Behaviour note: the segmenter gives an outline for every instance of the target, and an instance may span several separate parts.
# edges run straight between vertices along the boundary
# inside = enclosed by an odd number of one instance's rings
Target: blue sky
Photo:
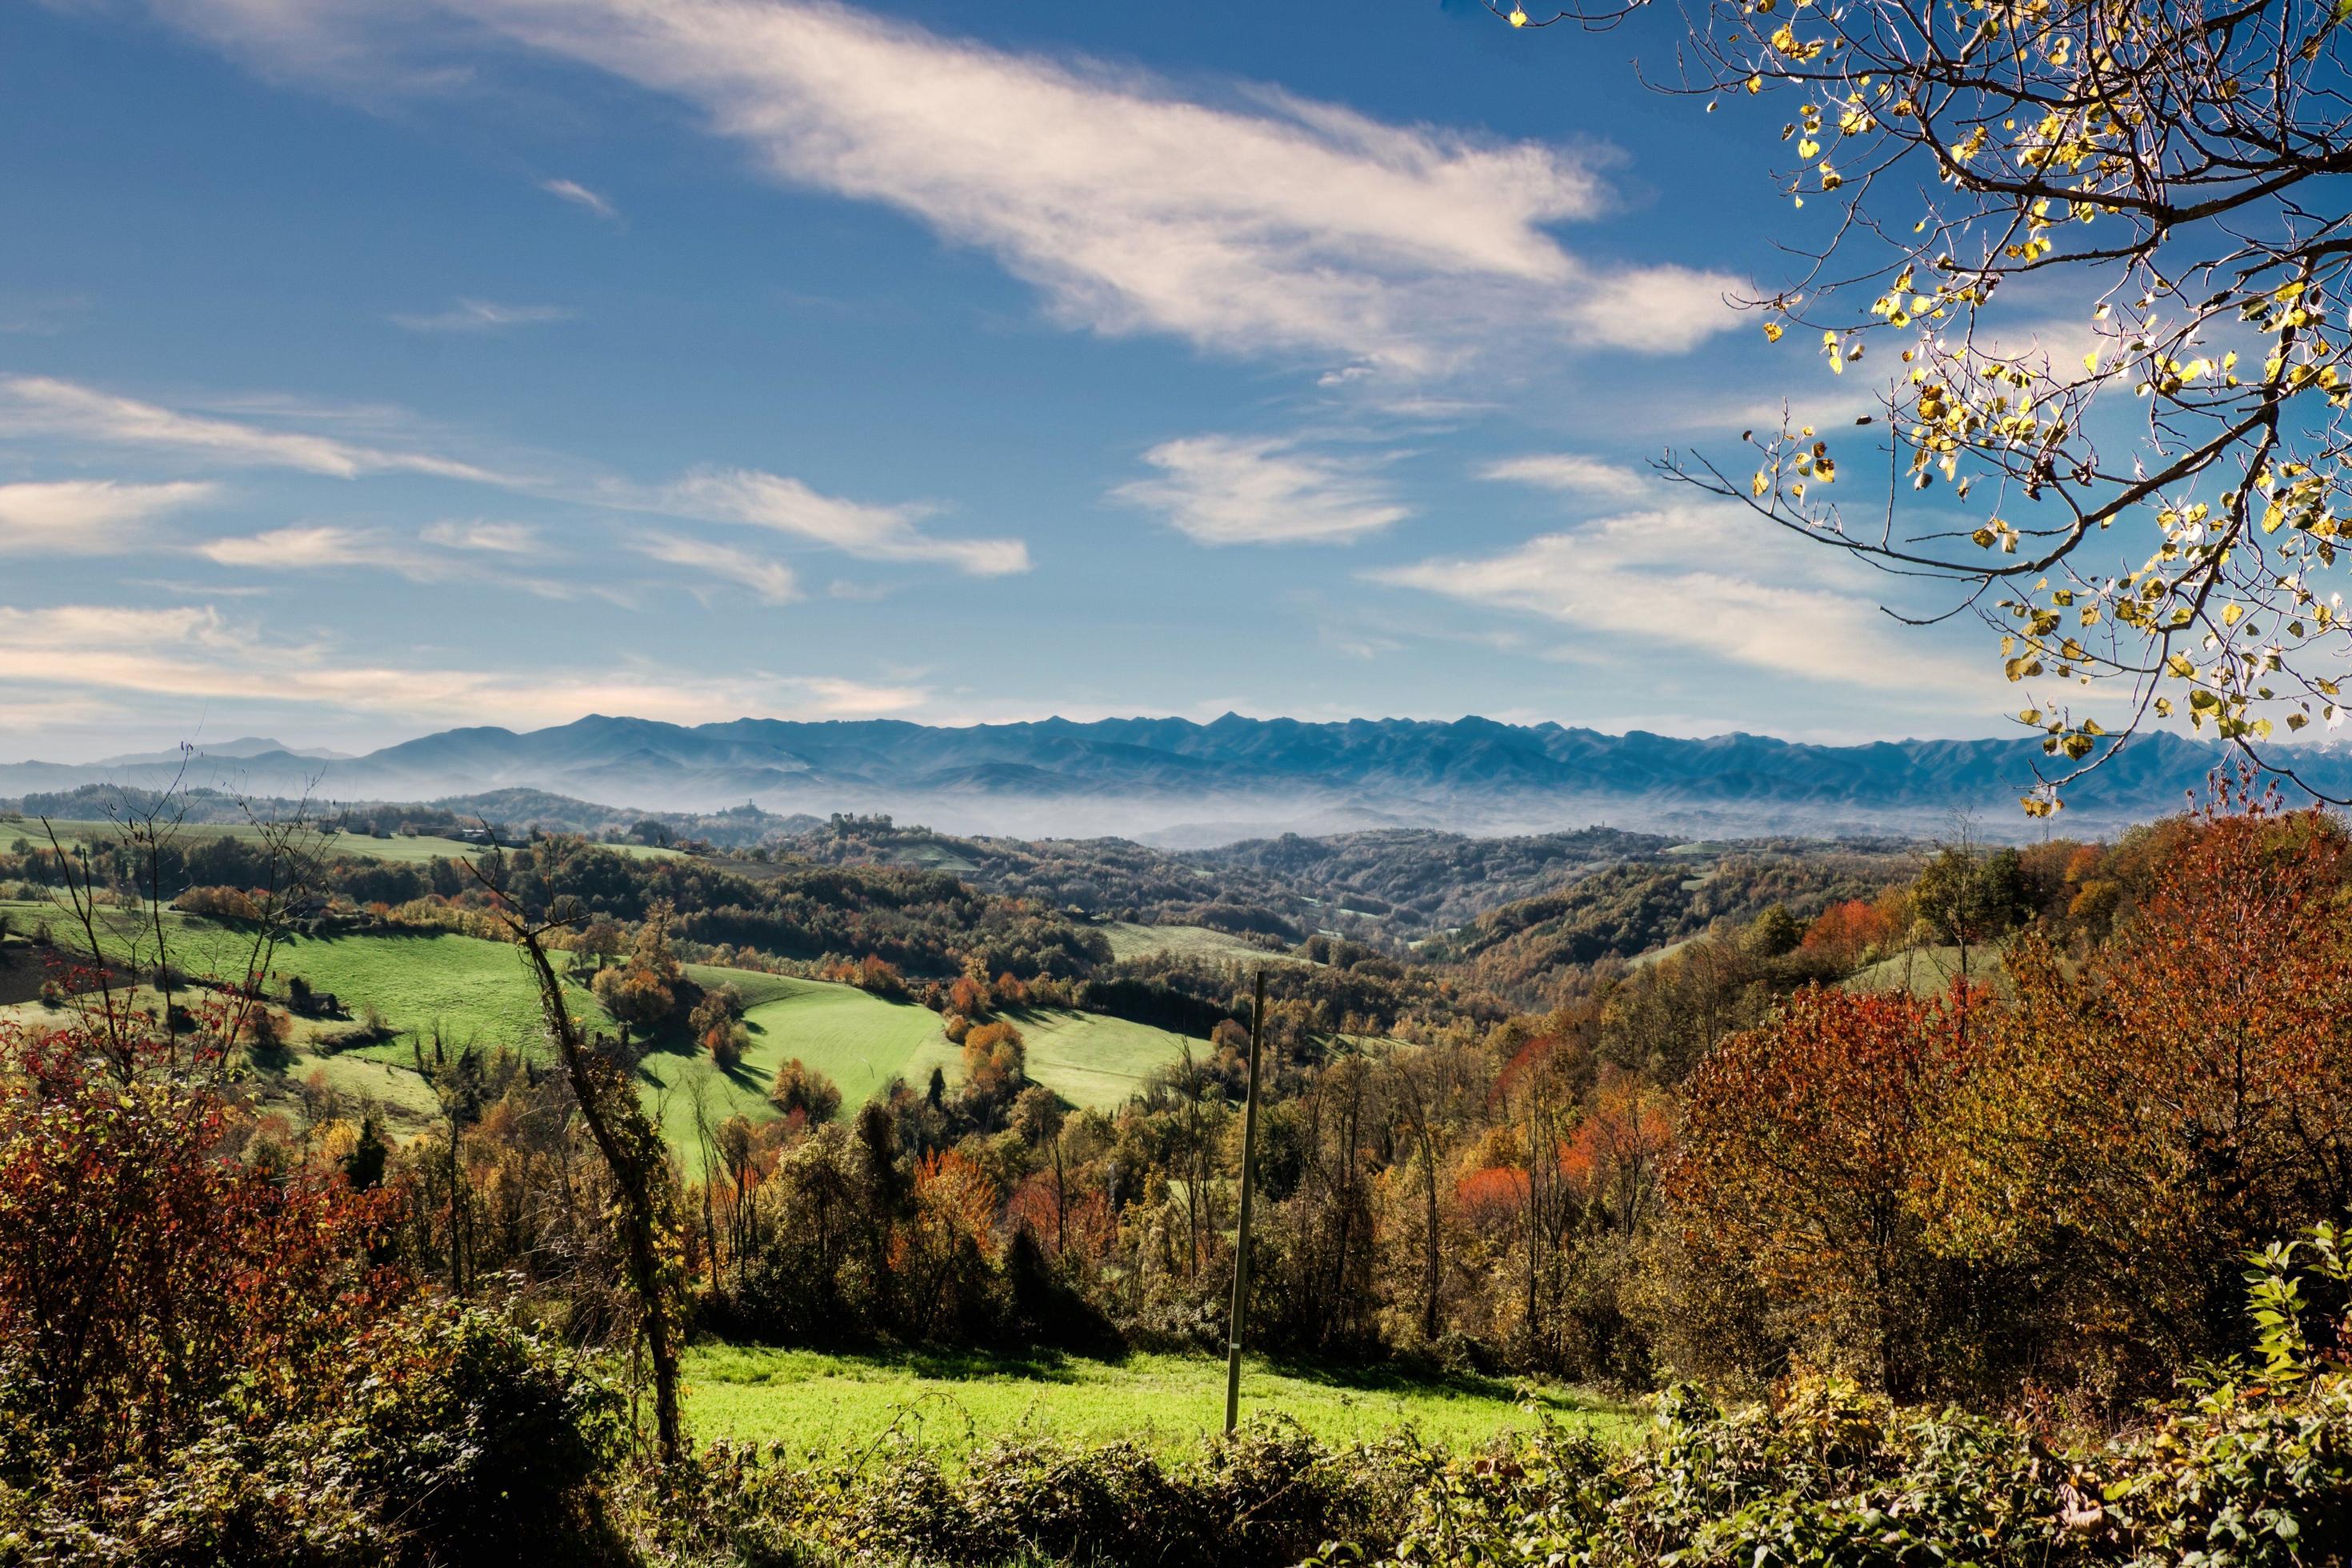
[[[1802,418],[1849,421],[1868,387],[1765,342],[1724,291],[1781,276],[1780,246],[1819,238],[1764,177],[1775,125],[1643,89],[1633,58],[1666,59],[1666,18],[1609,36],[1511,31],[1477,5],[912,4],[887,11],[746,0],[75,0],[0,10],[0,195],[14,240],[0,260],[0,758],[84,759],[198,735],[364,748],[458,723],[538,726],[599,710],[698,721],[748,713],[975,721],[1128,713],[1454,716],[1831,739],[1994,732],[2009,706],[1980,634],[1899,628],[1877,612],[1890,583],[1644,474],[1665,446],[1725,455],[1787,395]]]

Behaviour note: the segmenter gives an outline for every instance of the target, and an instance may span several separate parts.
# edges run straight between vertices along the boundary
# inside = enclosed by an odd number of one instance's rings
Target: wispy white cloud
[[[446,574],[447,563],[386,530],[329,524],[302,524],[270,530],[249,535],[217,538],[195,546],[195,552],[218,564],[274,572],[387,568],[415,580],[430,580]]]
[[[514,570],[523,560],[541,553],[534,529],[511,523],[433,523],[413,536],[394,529],[327,523],[296,524],[247,535],[217,538],[194,546],[194,552],[218,564],[265,573],[387,571],[416,583],[447,583],[480,577],[486,564],[469,557],[486,552],[498,556],[496,583],[501,588],[556,601],[593,597],[627,606],[633,602],[625,588],[598,577],[571,582]],[[205,588],[208,597],[236,593],[234,589]]]
[[[88,312],[92,301],[86,294],[26,294],[0,289],[0,332],[44,336],[54,335]]]
[[[0,484],[0,550],[19,553],[101,554],[128,549],[144,536],[148,523],[166,514],[215,499],[219,488],[212,484],[191,481],[138,484],[101,479]]]
[[[344,714],[409,719],[442,727],[457,722],[530,726],[566,721],[588,711],[627,713],[696,724],[756,713],[852,717],[910,711],[925,706],[932,694],[919,684],[867,684],[835,677],[751,672],[718,679],[656,667],[624,667],[586,679],[557,669],[478,669],[414,662],[393,665],[321,639],[278,640],[208,605],[168,607],[71,605],[24,610],[0,604],[0,685],[14,710],[19,692],[85,692],[157,700],[166,712],[183,715],[189,701],[234,702],[251,708],[285,705]]]
[[[370,473],[404,471],[480,483],[510,482],[476,465],[426,452],[387,449],[340,437],[168,408],[48,376],[0,376],[0,438],[40,437],[178,454],[233,466],[282,468],[346,479]]]
[[[1686,352],[1738,324],[1738,314],[1727,301],[1746,291],[1742,280],[1720,271],[1669,264],[1588,271],[1568,296],[1565,310],[1576,336],[1587,342],[1649,353]]]
[[[847,718],[885,716],[903,713],[923,707],[932,698],[929,689],[919,685],[882,685],[830,678],[802,678],[793,683],[804,696],[804,707],[821,716]]]
[[[1719,300],[1738,280],[1682,267],[1591,263],[1565,250],[1547,227],[1602,212],[1610,153],[1382,122],[1343,107],[1258,87],[1191,94],[1141,74],[940,37],[905,20],[814,0],[156,0],[161,9],[276,73],[299,72],[371,95],[383,90],[383,67],[362,64],[394,33],[419,57],[476,61],[482,30],[681,99],[702,110],[713,132],[747,147],[776,180],[901,209],[951,240],[984,248],[1040,290],[1059,319],[1102,333],[1163,332],[1233,355],[1336,357],[1410,374],[1441,371],[1525,339],[1670,350],[1689,347],[1730,321]]]
[[[551,323],[572,320],[577,312],[564,307],[547,305],[515,305],[460,297],[449,309],[428,314],[394,314],[390,320],[409,331],[430,332],[486,332],[516,326]]]
[[[856,557],[875,561],[941,563],[977,577],[1024,573],[1031,566],[1026,546],[1021,540],[939,538],[921,531],[916,525],[938,510],[926,504],[877,505],[826,495],[794,479],[751,469],[715,468],[696,471],[650,495],[614,487],[604,493],[609,503],[700,521],[755,526],[815,542]]]
[[[769,604],[784,604],[800,597],[796,576],[787,565],[729,545],[661,532],[647,532],[634,542],[631,547],[642,554],[670,564],[689,568],[727,584],[746,588]]]
[[[566,178],[553,178],[541,182],[541,189],[567,202],[580,206],[607,221],[619,221],[620,215],[614,205],[603,195],[575,181]]]
[[[540,546],[538,530],[525,523],[476,520],[442,520],[425,526],[420,536],[425,542],[446,549],[490,552],[509,555],[525,555],[536,552]]]
[[[1564,493],[1622,500],[1639,497],[1650,489],[1650,480],[1638,470],[1581,453],[1536,454],[1486,464],[1476,471],[1479,478],[1488,480],[1517,483]]]
[[[939,563],[977,577],[1021,573],[1031,566],[1026,545],[1018,538],[938,538],[917,526],[940,510],[930,503],[879,505],[824,494],[795,479],[748,468],[699,468],[667,485],[646,486],[573,466],[576,471],[553,476],[509,474],[428,451],[391,447],[334,435],[162,406],[53,377],[0,377],[0,440],[38,438],[196,457],[227,467],[281,468],[348,479],[384,472],[412,472],[471,482],[535,498],[693,521],[759,527],[803,539],[867,561]],[[454,548],[512,549],[523,537],[515,525],[477,525],[465,542],[427,531],[425,542]],[[289,423],[310,413],[292,399],[267,397],[246,400]],[[375,428],[398,423],[391,410],[364,410],[343,417]]]
[[[1162,477],[1129,482],[1111,491],[1114,499],[1159,512],[1170,525],[1203,544],[1279,543],[1346,543],[1389,526],[1411,514],[1375,473],[1373,462],[1309,451],[1285,438],[1210,435],[1167,441],[1143,454]]]
[[[1985,692],[1971,668],[1946,680],[1882,612],[1864,586],[1839,574],[1777,569],[1747,518],[1723,507],[1671,506],[1611,517],[1484,557],[1438,558],[1364,573],[1370,581],[1425,591],[1475,605],[1546,617],[1576,627],[1586,644],[1633,661],[1663,648],[1678,648],[1827,684],[1911,691]]]

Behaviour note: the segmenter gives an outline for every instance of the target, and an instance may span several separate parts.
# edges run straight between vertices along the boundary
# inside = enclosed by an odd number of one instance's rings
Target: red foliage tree
[[[1808,926],[1800,948],[1806,952],[1822,955],[1844,967],[1853,966],[1873,944],[1883,944],[1895,933],[1887,911],[1876,904],[1860,900],[1851,900],[1830,905]]]
[[[392,1216],[393,1193],[355,1193],[333,1168],[269,1172],[232,1156],[233,1110],[216,1089],[216,1050],[169,1061],[163,1039],[121,1072],[122,1043],[79,1018],[60,1028],[0,1025],[0,1365],[63,1464],[86,1467],[136,1450],[154,1451],[206,1402],[237,1381],[259,1409],[286,1404],[323,1358],[403,1288],[396,1272],[370,1262]]]
[[[1923,1239],[1920,1194],[1934,1179],[1939,1108],[1964,1076],[1969,1048],[1958,1026],[1969,1000],[1958,991],[1940,1001],[1811,987],[1796,994],[1765,1026],[1732,1037],[1705,1059],[1688,1084],[1682,1152],[1669,1187],[1694,1253],[1740,1265],[1834,1344],[1862,1347],[1868,1369],[1891,1392],[1908,1393],[1921,1373],[1914,1333],[1932,1258]]]
[[[2018,1005],[1990,1035],[1985,1073],[1957,1103],[1949,1130],[1954,1153],[1937,1200],[1948,1248],[1978,1254],[2069,1257],[2074,1328],[2143,1350],[2151,1340],[2176,1357],[2212,1353],[2233,1342],[2242,1316],[2241,1260],[2249,1250],[2352,1205],[2352,931],[2344,903],[2348,848],[2343,830],[2321,812],[2284,812],[2240,788],[2224,792],[2175,838],[2133,915],[2111,942],[2074,961],[2036,942],[2022,942],[2011,957]]]

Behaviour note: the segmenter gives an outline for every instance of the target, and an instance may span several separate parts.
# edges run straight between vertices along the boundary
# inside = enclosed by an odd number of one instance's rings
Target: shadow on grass
[[[1395,1364],[1352,1363],[1300,1356],[1267,1356],[1263,1363],[1265,1371],[1297,1380],[1354,1392],[1427,1396],[1432,1394],[1512,1404],[1525,1398],[1530,1387],[1539,1391],[1545,1404],[1578,1412],[1616,1413],[1621,1407],[1602,1395],[1570,1385],[1476,1373]]]
[[[814,1352],[858,1368],[903,1374],[928,1381],[961,1382],[993,1380],[1055,1384],[1076,1384],[1086,1367],[1114,1368],[1129,1359],[1125,1351],[1102,1356],[1042,1347],[1013,1352],[944,1347],[919,1348],[801,1344],[768,1346],[712,1340],[707,1345],[713,1350],[747,1352]]]
[[[1066,1385],[1083,1382],[1088,1370],[1116,1370],[1139,1354],[1122,1351],[1099,1355],[1043,1348],[1021,1351],[940,1348],[853,1348],[801,1346],[773,1348],[813,1350],[854,1366],[940,1382],[996,1381]],[[1312,1358],[1253,1356],[1244,1368],[1244,1379],[1269,1374],[1348,1392],[1424,1398],[1433,1394],[1512,1405],[1526,1399],[1530,1384],[1472,1372],[1450,1372],[1390,1365],[1353,1364]],[[1602,1395],[1572,1385],[1538,1384],[1542,1403],[1557,1414],[1621,1415],[1625,1407]],[[714,1342],[713,1347],[755,1351],[758,1347]],[[1222,1358],[1202,1357],[1202,1362],[1222,1367]]]

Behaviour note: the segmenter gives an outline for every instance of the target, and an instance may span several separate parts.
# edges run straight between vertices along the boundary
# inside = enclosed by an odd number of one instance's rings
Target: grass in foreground
[[[1134,1354],[1117,1360],[911,1352],[857,1354],[713,1343],[692,1347],[686,1356],[687,1413],[698,1438],[782,1443],[793,1451],[826,1458],[856,1457],[896,1433],[949,1465],[999,1436],[1052,1438],[1083,1447],[1129,1439],[1168,1458],[1188,1453],[1223,1426],[1224,1362],[1206,1356]],[[1613,1440],[1631,1434],[1642,1418],[1631,1409],[1580,1390],[1467,1375],[1424,1381],[1378,1370],[1335,1371],[1274,1365],[1254,1356],[1244,1365],[1243,1414],[1279,1413],[1329,1444],[1370,1440],[1409,1426],[1427,1440],[1455,1447],[1480,1447],[1503,1433],[1532,1431],[1546,1418]]]

